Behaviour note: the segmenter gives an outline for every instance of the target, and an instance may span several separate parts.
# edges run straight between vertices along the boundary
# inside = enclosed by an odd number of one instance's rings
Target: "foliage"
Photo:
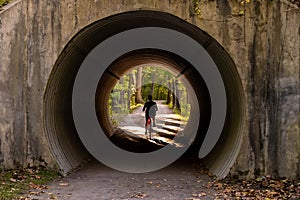
[[[6,5],[11,1],[9,0],[0,0],[0,8],[5,5]]]
[[[251,3],[251,0],[237,0],[238,6],[233,7],[232,10],[233,11],[232,15],[236,15],[241,16],[245,14],[246,5]],[[203,2],[205,3],[206,2],[210,0],[200,1],[202,0],[193,0],[193,11],[195,15],[199,18],[202,18],[202,15],[200,3]]]
[[[35,169],[27,168],[29,169],[11,170],[2,170],[0,174],[0,199],[15,199],[19,196],[23,194],[25,190],[34,189],[44,189],[47,187],[43,185],[49,182],[58,177],[59,176],[58,172],[48,170],[44,169]]]
[[[199,6],[200,0],[193,0],[193,7],[195,15],[198,15],[196,16],[201,17],[201,11]]]
[[[132,105],[131,104],[129,113],[131,113],[138,108],[144,106],[141,104],[135,104],[137,105]]]
[[[237,9],[238,15],[242,16],[243,15],[245,14],[246,6],[246,5],[251,3],[251,0],[239,0],[239,8]]]
[[[188,95],[185,87],[183,83],[179,80],[170,72],[159,67],[151,66],[143,66],[142,69],[142,74],[141,95],[144,101],[147,101],[148,94],[152,95],[154,100],[163,100],[167,102],[168,100],[175,112],[182,115],[185,119],[188,118],[190,110],[190,106],[188,103]],[[109,100],[109,114],[113,125],[117,126],[121,122],[125,116],[141,105],[136,103],[137,90],[137,86],[135,82],[137,79],[137,69],[134,69],[123,76],[114,87]],[[176,100],[175,103],[169,100],[171,99]]]

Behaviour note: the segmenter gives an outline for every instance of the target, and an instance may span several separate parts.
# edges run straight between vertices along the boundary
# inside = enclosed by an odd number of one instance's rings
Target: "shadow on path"
[[[158,200],[159,199],[172,200],[201,199],[214,199],[216,191],[210,188],[207,188],[207,184],[213,180],[206,174],[207,172],[202,168],[199,160],[190,158],[182,158],[164,169],[153,172],[136,174],[117,171],[105,166],[97,161],[93,160],[86,166],[77,172],[67,177],[59,179],[48,185],[48,189],[43,193],[36,193],[36,195],[31,195],[30,199],[57,199],[80,200],[84,199],[95,200],[144,199]]]
[[[215,198],[216,191],[207,187],[207,184],[213,180],[209,177],[207,171],[202,165],[200,160],[187,155],[184,155],[174,163],[162,169],[153,172],[143,173],[128,173],[117,171],[106,166],[93,159],[81,169],[74,173],[66,177],[57,180],[48,185],[48,189],[44,192],[32,193],[30,199],[59,199],[78,200],[87,199],[91,200],[136,199],[151,199],[155,200],[160,199],[172,200],[191,199],[209,199]],[[145,134],[143,113],[140,107],[125,118],[121,126],[117,127],[115,133],[109,139],[118,146],[126,150],[133,152],[147,152],[154,151],[167,145],[176,145],[172,139],[176,134],[180,134],[180,129],[184,128],[184,123],[178,119],[178,116],[173,114],[171,110],[160,102],[158,102],[159,111],[157,114],[157,127],[154,127],[153,140],[148,140]]]

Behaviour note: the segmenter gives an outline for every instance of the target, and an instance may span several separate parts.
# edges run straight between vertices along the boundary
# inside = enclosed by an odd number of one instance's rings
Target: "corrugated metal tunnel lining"
[[[223,177],[227,175],[238,153],[241,142],[244,117],[244,97],[240,79],[233,62],[229,55],[224,50],[213,38],[198,28],[174,16],[165,13],[152,11],[136,11],[117,15],[98,21],[85,28],[76,35],[68,44],[58,59],[50,76],[44,98],[44,123],[45,129],[53,155],[62,171],[62,174],[66,174],[79,166],[90,155],[82,144],[77,134],[72,115],[72,91],[75,79],[82,62],[93,48],[107,38],[123,31],[141,27],[162,27],[182,32],[195,40],[205,48],[215,62],[222,76],[226,90],[227,102],[227,114],[224,128],[217,144],[209,155],[204,160],[209,168],[217,175]],[[164,55],[151,53],[151,59],[162,57],[165,59],[157,59],[156,63],[162,60],[166,61],[168,57]],[[195,142],[201,144],[201,135],[198,134]],[[190,84],[198,81],[191,79]],[[147,61],[147,57],[143,57],[143,62]],[[200,96],[201,98],[208,99],[205,95]],[[205,125],[199,127],[205,130]],[[173,56],[170,60],[174,60]],[[197,87],[193,88],[197,91]]]
[[[207,130],[209,122],[211,110],[210,109],[210,104],[209,93],[204,81],[198,71],[184,59],[176,55],[169,52],[155,49],[141,49],[125,54],[119,58],[107,68],[104,74],[99,81],[96,95],[96,110],[99,122],[102,128],[107,135],[113,135],[113,128],[108,115],[108,106],[102,106],[104,105],[108,105],[108,100],[110,96],[110,92],[103,92],[106,91],[112,91],[119,78],[132,69],[139,66],[148,65],[148,66],[152,65],[169,71],[181,80],[185,86],[188,92],[186,93],[194,93],[197,98],[193,99],[193,95],[189,95],[189,101],[191,105],[191,112],[193,112],[193,104],[200,104],[200,113],[192,113],[191,116],[195,116],[200,114],[201,118],[199,122],[195,123],[190,120],[194,117],[190,117],[187,125],[188,129],[198,129],[198,141],[202,142]]]

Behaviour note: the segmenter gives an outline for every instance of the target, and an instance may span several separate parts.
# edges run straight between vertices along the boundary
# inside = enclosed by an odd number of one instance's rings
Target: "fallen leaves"
[[[57,172],[50,171],[40,168],[42,169],[25,168],[27,169],[10,170],[6,170],[0,171],[0,199],[21,199],[23,200],[30,199],[29,196],[44,192],[47,187],[45,183],[50,181],[54,178],[58,176]],[[25,190],[29,190],[28,194],[24,194]]]
[[[135,193],[130,196],[130,198],[144,199],[145,198],[149,196],[150,195],[142,192],[137,192],[139,193]]]
[[[68,186],[70,184],[63,182],[58,184],[60,185],[58,186]]]
[[[13,178],[10,178],[9,180],[14,183],[18,181],[17,180]]]
[[[48,189],[48,186],[40,184],[37,184],[30,182],[29,185],[31,189],[41,190]]]
[[[209,189],[213,189],[219,192],[215,196],[226,198],[243,199],[259,199],[257,200],[264,199],[264,200],[271,199],[300,199],[300,183],[286,178],[275,179],[270,176],[264,176],[266,177],[261,177],[254,179],[247,179],[242,180],[238,179],[234,179],[229,177],[225,179],[221,180],[216,179],[206,185],[205,184],[205,188]]]
[[[196,193],[192,194],[192,196],[197,197],[202,197],[206,196],[206,193],[204,192],[200,192],[202,193],[194,194]]]
[[[192,197],[186,198],[186,200],[201,200],[201,198],[205,197],[207,194],[204,192],[200,192],[202,193],[194,193],[193,192]]]

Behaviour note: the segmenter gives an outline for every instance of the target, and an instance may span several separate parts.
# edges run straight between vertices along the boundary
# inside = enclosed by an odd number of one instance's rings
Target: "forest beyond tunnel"
[[[96,95],[96,110],[99,123],[107,136],[112,136],[116,131],[113,125],[111,113],[113,111],[109,102],[113,103],[112,94],[119,92],[114,86],[120,81],[124,82],[125,81],[118,77],[123,77],[125,73],[136,68],[142,68],[136,70],[142,70],[144,66],[157,66],[152,73],[150,73],[151,80],[147,80],[144,76],[147,76],[146,69],[140,78],[141,84],[136,80],[136,86],[132,92],[128,91],[128,86],[119,91],[120,95],[127,96],[131,94],[131,98],[134,98],[133,102],[133,106],[139,103],[144,103],[149,93],[153,94],[155,90],[152,92],[146,89],[146,86],[154,87],[155,82],[159,81],[158,86],[165,85],[166,91],[173,97],[165,97],[165,99],[160,99],[154,95],[154,99],[163,100],[167,103],[169,98],[171,98],[170,102],[175,110],[179,112],[181,117],[185,116],[187,123],[185,126],[187,130],[180,133],[184,135],[186,131],[188,135],[193,130],[198,130],[198,126],[202,127],[198,133],[197,144],[199,146],[203,140],[207,130],[211,113],[209,96],[207,88],[200,74],[184,59],[174,54],[165,51],[150,49],[145,49],[141,50],[133,51],[120,57],[108,67],[102,76],[98,84]],[[129,109],[127,103],[121,102],[125,100],[120,99],[116,102],[117,106],[115,113],[122,114],[122,108],[125,112]],[[175,94],[180,92],[172,88],[171,84],[167,85],[169,80],[172,80],[173,87],[175,88],[175,80],[180,81],[183,92],[183,95]],[[136,88],[142,89],[143,97],[138,98]],[[136,76],[135,80],[138,79],[138,71],[130,76]],[[190,106],[189,110],[184,110],[186,106]],[[141,102],[137,102],[140,98],[145,99]],[[200,118],[201,115],[203,120],[194,120]],[[178,109],[179,105],[182,105],[182,109]],[[162,80],[158,80],[160,75]],[[110,92],[102,92],[104,91],[112,91]],[[157,76],[156,81],[154,76]],[[198,107],[200,104],[200,110]]]
[[[241,143],[242,130],[244,117],[244,98],[239,77],[232,59],[214,39],[198,28],[171,15],[164,13],[149,11],[138,11],[116,15],[96,22],[78,33],[69,43],[57,61],[52,72],[45,95],[44,108],[44,120],[48,139],[54,156],[64,175],[77,167],[84,160],[90,156],[91,149],[87,150],[85,142],[79,137],[80,131],[76,125],[77,121],[72,108],[79,109],[80,105],[85,105],[85,98],[90,99],[81,93],[74,102],[74,86],[76,88],[76,80],[85,61],[91,55],[98,44],[102,44],[110,38],[126,31],[140,28],[157,27],[178,32],[185,35],[203,48],[204,52],[191,51],[194,56],[203,53],[208,56],[204,59],[211,60],[218,69],[217,73],[221,75],[226,93],[226,98],[225,102],[227,109],[224,127],[219,133],[220,137],[210,153],[203,156],[207,166],[218,176],[226,176],[236,157]],[[145,64],[155,63],[185,78],[187,84],[189,84],[188,91],[194,94],[190,100],[198,109],[190,109],[193,111],[190,118],[193,122],[188,132],[194,132],[196,148],[193,149],[197,155],[207,132],[212,122],[212,114],[217,115],[218,111],[211,111],[211,92],[208,88],[207,77],[202,74],[188,61],[180,54],[156,48],[145,48],[123,53],[109,65],[103,66],[101,62],[96,65],[103,72],[109,68],[110,72],[98,77],[92,102],[93,108],[97,113],[103,132],[109,135],[112,133],[112,127],[106,111],[109,95],[118,77],[133,67]],[[102,108],[95,106],[95,100]],[[76,113],[84,113],[83,109]]]

